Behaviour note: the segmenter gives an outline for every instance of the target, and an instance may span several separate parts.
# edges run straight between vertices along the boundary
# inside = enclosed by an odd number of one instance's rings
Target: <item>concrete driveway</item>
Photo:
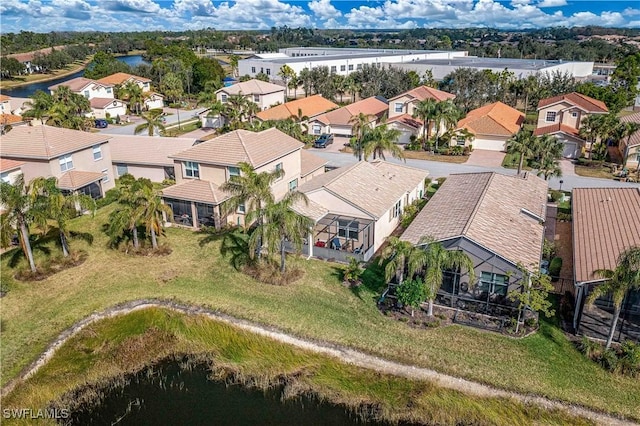
[[[493,168],[497,168],[501,167],[503,161],[506,153],[498,151],[485,150],[475,149],[471,153],[468,159],[465,164],[473,166],[489,167]]]
[[[334,139],[333,143],[329,145],[325,148],[310,148],[310,150],[314,151],[318,151],[334,153],[339,153],[340,149],[344,148],[344,145],[349,142],[349,138],[345,137],[339,137],[335,136]]]

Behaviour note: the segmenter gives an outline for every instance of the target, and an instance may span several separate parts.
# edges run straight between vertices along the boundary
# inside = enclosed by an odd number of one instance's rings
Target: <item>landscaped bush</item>
[[[578,346],[579,350],[587,357],[600,365],[607,370],[614,373],[632,377],[640,377],[640,344],[634,342],[629,340],[625,341],[617,348],[612,347],[607,349],[599,342],[583,337]]]
[[[439,177],[441,178],[437,178],[436,181],[438,185],[438,187],[442,185],[446,180],[446,177]]]
[[[106,192],[104,197],[100,199],[96,200],[96,207],[99,208],[106,206],[118,200],[118,191],[116,188],[112,188]]]
[[[551,259],[555,257],[556,255],[556,247],[555,242],[549,240],[545,238],[543,242],[543,258],[546,259]]]
[[[563,194],[561,191],[552,189],[548,191],[550,192],[549,193],[553,202],[556,202],[562,198]]]
[[[562,258],[558,257],[554,257],[551,261],[549,267],[549,275],[554,278],[560,277],[559,276],[562,265]]]
[[[569,222],[573,219],[572,218],[571,214],[568,213],[558,212],[556,219],[559,221],[564,222],[564,221]]]

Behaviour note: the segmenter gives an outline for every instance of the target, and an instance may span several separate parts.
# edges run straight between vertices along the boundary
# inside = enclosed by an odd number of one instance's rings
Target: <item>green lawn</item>
[[[87,216],[77,219],[73,225],[76,229],[93,233],[95,239],[92,247],[81,241],[72,241],[72,248],[83,248],[89,252],[89,259],[80,266],[39,282],[17,282],[12,278],[13,272],[7,265],[11,252],[2,256],[2,283],[10,291],[2,300],[2,384],[14,377],[40,354],[62,330],[84,317],[123,301],[145,298],[166,298],[210,307],[235,316],[270,325],[304,337],[347,345],[385,357],[432,368],[442,372],[490,384],[496,387],[541,395],[631,417],[640,421],[640,381],[610,374],[581,355],[554,325],[544,322],[539,333],[521,340],[459,326],[422,330],[414,329],[380,314],[375,303],[383,284],[372,268],[365,273],[364,285],[356,289],[348,289],[341,284],[339,266],[322,261],[291,258],[290,262],[303,267],[306,273],[301,280],[288,286],[272,286],[258,283],[233,269],[219,254],[219,240],[200,246],[203,236],[187,230],[172,228],[167,231],[168,241],[174,251],[167,257],[134,257],[105,248],[106,238],[100,231],[111,207],[100,209],[94,220]]]
[[[502,163],[502,167],[507,168],[513,169],[517,169],[519,164],[520,155],[516,153],[512,154],[513,153],[507,153],[504,158]],[[523,164],[523,170],[531,170],[531,167],[528,166],[526,160]]]

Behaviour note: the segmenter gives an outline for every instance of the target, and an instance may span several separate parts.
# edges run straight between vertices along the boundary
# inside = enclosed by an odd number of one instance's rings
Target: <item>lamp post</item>
[[[562,191],[562,188],[563,180],[561,180],[563,179],[559,180],[559,190]]]

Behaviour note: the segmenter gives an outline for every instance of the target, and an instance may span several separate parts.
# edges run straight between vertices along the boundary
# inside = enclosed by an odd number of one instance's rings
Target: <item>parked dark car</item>
[[[328,145],[333,143],[334,138],[333,134],[323,134],[315,141],[314,146],[316,148],[326,148],[327,146]]]
[[[104,119],[96,119],[95,122],[95,127],[98,128],[107,128],[108,126],[108,122]]]

